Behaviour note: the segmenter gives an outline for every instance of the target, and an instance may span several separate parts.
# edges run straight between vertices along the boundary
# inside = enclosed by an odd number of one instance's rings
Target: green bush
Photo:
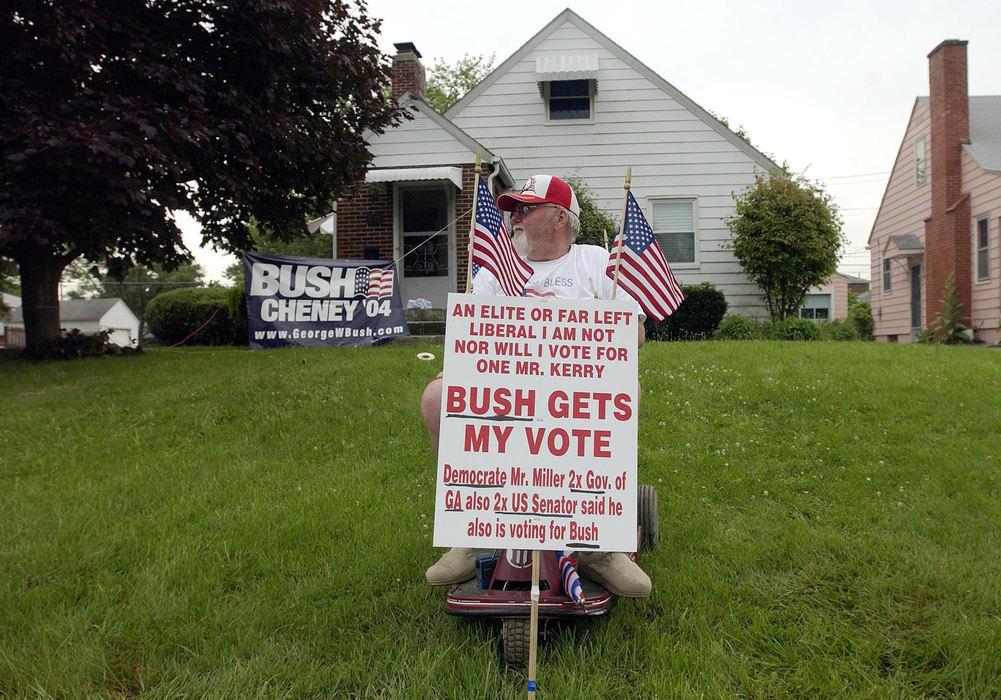
[[[242,344],[246,342],[246,335],[239,336],[230,314],[228,302],[229,289],[221,287],[183,288],[162,293],[150,301],[146,310],[146,321],[151,332],[165,345],[174,345],[183,342],[188,345],[219,345]]]
[[[245,286],[241,278],[234,286],[227,288],[227,307],[234,326],[234,331],[235,337],[234,344],[241,345],[248,342],[248,322],[246,308],[246,303]]]
[[[854,327],[858,338],[862,340],[874,340],[874,322],[871,310],[871,303],[867,301],[850,300],[847,319]]]
[[[838,319],[820,324],[821,337],[825,340],[844,341],[849,341],[858,340],[859,336],[855,325],[848,320],[843,320]]]
[[[646,337],[651,340],[691,340],[711,338],[725,315],[727,304],[724,294],[707,281],[697,285],[681,286],[686,297],[676,311],[664,321],[655,321],[648,318],[645,323]]]
[[[729,340],[748,340],[761,339],[765,336],[760,325],[753,320],[740,315],[731,315],[724,318],[715,334],[716,339]]]
[[[769,330],[769,338],[775,340],[821,340],[821,331],[818,325],[810,320],[788,317],[782,320],[772,323]]]

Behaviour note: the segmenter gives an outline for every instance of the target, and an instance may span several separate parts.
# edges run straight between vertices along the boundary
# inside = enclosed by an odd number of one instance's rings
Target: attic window
[[[588,120],[592,118],[592,80],[566,80],[564,81],[549,81],[546,86],[547,119],[551,121],[566,120]]]

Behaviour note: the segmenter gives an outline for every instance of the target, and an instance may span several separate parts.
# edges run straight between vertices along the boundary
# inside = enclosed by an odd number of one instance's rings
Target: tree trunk
[[[60,276],[68,261],[63,257],[55,254],[49,249],[42,249],[19,258],[22,298],[22,310],[25,327],[25,353],[33,357],[44,357],[52,345],[60,336],[59,293]]]

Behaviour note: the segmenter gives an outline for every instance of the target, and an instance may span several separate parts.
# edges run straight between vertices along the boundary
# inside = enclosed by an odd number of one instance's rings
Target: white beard
[[[527,258],[529,248],[526,234],[524,229],[519,229],[514,232],[512,243],[515,250],[522,258]]]

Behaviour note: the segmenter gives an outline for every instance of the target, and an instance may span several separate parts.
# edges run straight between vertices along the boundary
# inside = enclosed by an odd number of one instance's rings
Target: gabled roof
[[[675,87],[619,45],[567,7],[511,56],[492,71],[461,99],[444,113],[446,117],[453,118],[457,116],[493,83],[523,60],[526,55],[535,49],[564,23],[569,21],[691,112],[767,171],[778,167],[769,157],[759,151]]]
[[[501,158],[448,119],[432,107],[424,100],[407,91],[398,101],[402,107],[412,109],[425,117],[463,147],[473,154],[480,153],[482,163],[491,163],[499,167],[499,177],[507,189],[516,184],[514,179]],[[368,133],[367,137],[370,141],[374,136]],[[370,172],[379,168],[369,168]],[[401,127],[405,128],[405,122]]]
[[[99,299],[68,299],[59,301],[59,315],[60,323],[71,322],[97,322],[113,307],[123,300],[119,298],[103,298]],[[12,323],[23,323],[23,307],[17,307],[12,312]]]
[[[924,254],[924,247],[923,243],[916,235],[910,234],[890,235],[884,245],[883,256],[885,259],[889,259],[905,257],[916,257]],[[886,253],[890,251],[891,245],[897,249],[897,252],[889,255]]]
[[[982,169],[993,172],[1001,172],[1001,96],[977,96],[970,98],[970,143],[964,147]]]

